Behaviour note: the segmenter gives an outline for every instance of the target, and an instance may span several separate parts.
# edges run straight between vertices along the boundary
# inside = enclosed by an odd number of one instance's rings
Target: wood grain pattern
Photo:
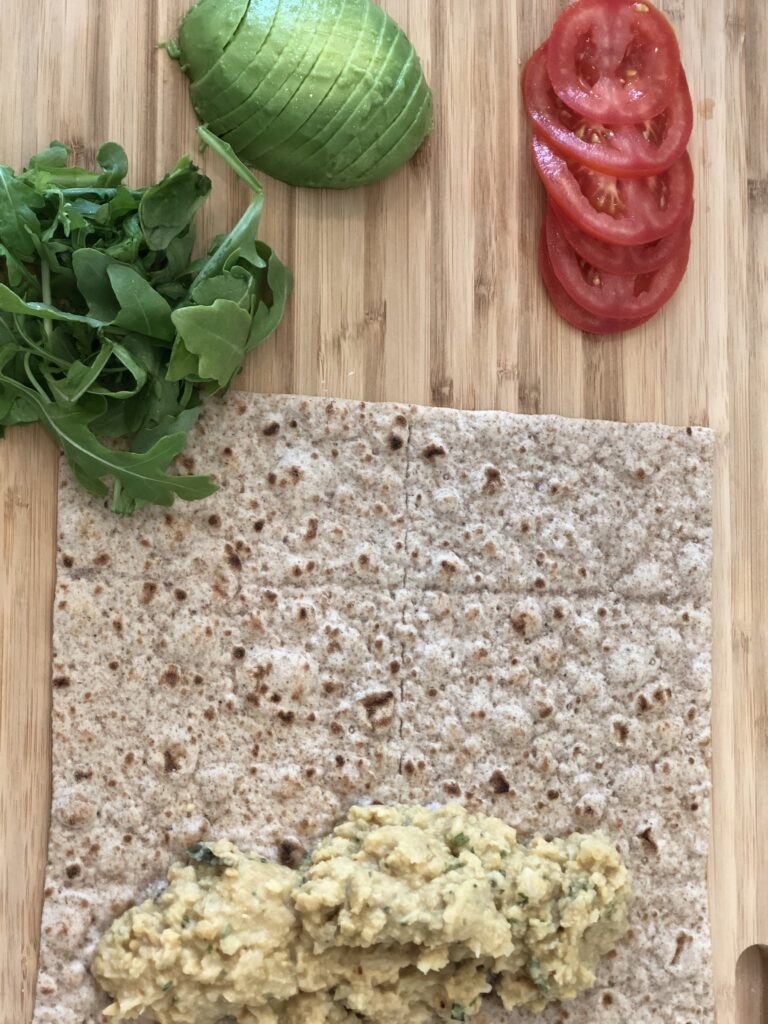
[[[297,288],[286,322],[249,364],[241,384],[249,388],[635,420],[709,424],[718,431],[715,573],[714,820],[711,882],[719,1024],[749,1024],[762,1018],[764,956],[753,953],[740,961],[740,999],[736,995],[736,963],[745,948],[768,939],[768,811],[764,794],[768,777],[768,632],[764,623],[768,581],[768,465],[764,440],[768,431],[768,98],[760,85],[768,41],[768,11],[762,3],[734,0],[670,0],[663,5],[677,26],[699,116],[691,149],[697,176],[697,214],[690,270],[681,292],[658,318],[626,338],[605,343],[580,336],[558,320],[549,307],[535,272],[534,254],[542,201],[528,155],[518,82],[522,60],[546,34],[559,0],[387,0],[385,5],[410,33],[425,62],[436,96],[437,132],[411,166],[382,185],[350,193],[299,191],[269,181],[264,233],[296,272]],[[107,136],[123,142],[131,155],[133,181],[150,180],[195,146],[194,120],[179,71],[153,44],[171,35],[189,0],[4,0],[0,58],[5,76],[0,158],[16,166],[52,137],[64,139],[86,160]],[[47,819],[50,608],[53,574],[56,459],[52,445],[36,430],[12,431],[0,451],[0,1024],[19,1024],[30,1020]],[[214,160],[204,157],[215,190],[202,224],[206,238],[230,224],[244,206],[245,194]]]

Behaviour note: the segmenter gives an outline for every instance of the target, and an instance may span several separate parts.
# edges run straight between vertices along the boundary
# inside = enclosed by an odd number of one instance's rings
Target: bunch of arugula
[[[124,149],[107,142],[98,152],[99,172],[68,166],[69,149],[56,141],[32,159],[20,175],[0,165],[0,437],[5,427],[39,421],[62,448],[79,483],[94,494],[107,497],[111,483],[113,511],[126,515],[147,504],[172,505],[175,496],[188,501],[206,497],[217,489],[209,477],[169,474],[169,465],[182,450],[200,411],[201,394],[226,390],[248,353],[279,325],[293,277],[267,244],[257,239],[264,198],[260,184],[226,144],[201,127],[201,140],[215,149],[251,188],[254,196],[242,218],[228,235],[217,238],[205,258],[193,259],[195,217],[212,187],[187,156],[158,184],[135,190],[122,184],[129,167]]]

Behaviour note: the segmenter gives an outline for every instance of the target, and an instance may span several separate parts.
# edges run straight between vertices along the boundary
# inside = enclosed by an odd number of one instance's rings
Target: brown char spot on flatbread
[[[58,689],[70,687],[71,680],[66,676],[61,675],[53,677],[52,682],[53,687]]]
[[[405,442],[401,435],[393,432],[389,438],[389,446],[392,451],[396,451],[400,450],[403,446]]]
[[[653,835],[651,826],[650,825],[637,834],[638,837],[652,854],[659,854],[658,845]]]
[[[242,570],[242,561],[239,554],[232,545],[228,543],[225,546],[226,560],[230,567],[236,571]]]
[[[156,583],[151,581],[144,581],[142,589],[141,601],[144,605],[150,603],[157,593],[158,587]]]
[[[395,696],[392,690],[386,690],[372,693],[365,696],[359,702],[364,708],[369,721],[374,726],[387,726],[393,721]]]
[[[422,451],[422,457],[429,461],[433,461],[438,457],[446,455],[446,450],[442,445],[435,443],[429,443]]]
[[[278,861],[281,865],[296,869],[307,852],[305,847],[300,843],[294,840],[288,839],[282,839],[277,844],[276,848]]]
[[[675,951],[669,965],[674,967],[678,962],[686,945],[692,941],[692,937],[687,933],[681,932],[676,936],[675,945]]]
[[[489,780],[491,788],[495,794],[504,794],[510,792],[510,785],[507,779],[500,770],[495,770],[491,775]]]
[[[503,485],[503,479],[500,471],[496,466],[489,465],[485,467],[485,482],[482,489],[484,494],[493,494],[499,491]]]
[[[313,540],[317,537],[319,524],[317,518],[313,516],[308,519],[306,531],[304,537],[305,541],[309,541]]]
[[[169,666],[161,675],[159,680],[160,684],[172,688],[176,687],[180,680],[180,676],[179,669],[175,666]]]
[[[274,420],[263,427],[262,431],[263,435],[269,437],[275,436],[279,433],[280,429],[280,424],[275,420]]]

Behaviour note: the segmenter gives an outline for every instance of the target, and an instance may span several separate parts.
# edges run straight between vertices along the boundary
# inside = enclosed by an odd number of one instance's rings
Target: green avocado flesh
[[[394,171],[414,154],[432,128],[432,97],[417,54],[405,34],[379,6],[365,0],[200,0],[182,22],[179,43],[181,65],[190,79],[190,92],[197,114],[210,130],[228,142],[242,159],[266,173],[295,185],[344,188],[370,183]]]
[[[180,30],[179,45],[182,54],[181,59],[182,66],[192,81],[198,78],[219,59],[238,28],[249,6],[250,0],[201,0],[190,11],[182,23]]]

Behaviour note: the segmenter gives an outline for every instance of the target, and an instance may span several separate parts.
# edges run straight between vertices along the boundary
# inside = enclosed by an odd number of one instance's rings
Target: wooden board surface
[[[520,64],[547,32],[559,0],[389,0],[384,4],[408,30],[423,57],[436,97],[437,131],[413,165],[382,185],[344,194],[297,191],[269,181],[263,233],[296,271],[297,287],[286,322],[250,363],[241,384],[247,388],[607,418],[709,424],[718,431],[714,597],[714,819],[711,882],[719,1024],[751,1024],[762,1018],[761,973],[767,958],[752,953],[736,967],[742,950],[768,937],[768,799],[767,688],[768,507],[768,101],[761,80],[768,43],[768,7],[754,0],[666,0],[664,7],[677,26],[698,116],[691,151],[697,178],[697,212],[690,269],[681,291],[661,316],[623,339],[605,342],[584,338],[555,318],[537,278],[534,255],[542,202],[529,159],[519,88]],[[133,182],[147,182],[195,147],[192,116],[181,74],[154,43],[170,36],[189,0],[4,0],[0,55],[3,78],[0,161],[17,166],[53,136],[75,146],[78,157],[91,160],[100,141],[114,137],[130,151]],[[0,444],[0,1024],[24,1024],[31,1018],[49,795],[49,670],[57,460],[53,447],[37,429],[24,429]],[[244,207],[245,194],[208,155],[202,161],[215,186],[202,226],[207,237],[230,224]]]

